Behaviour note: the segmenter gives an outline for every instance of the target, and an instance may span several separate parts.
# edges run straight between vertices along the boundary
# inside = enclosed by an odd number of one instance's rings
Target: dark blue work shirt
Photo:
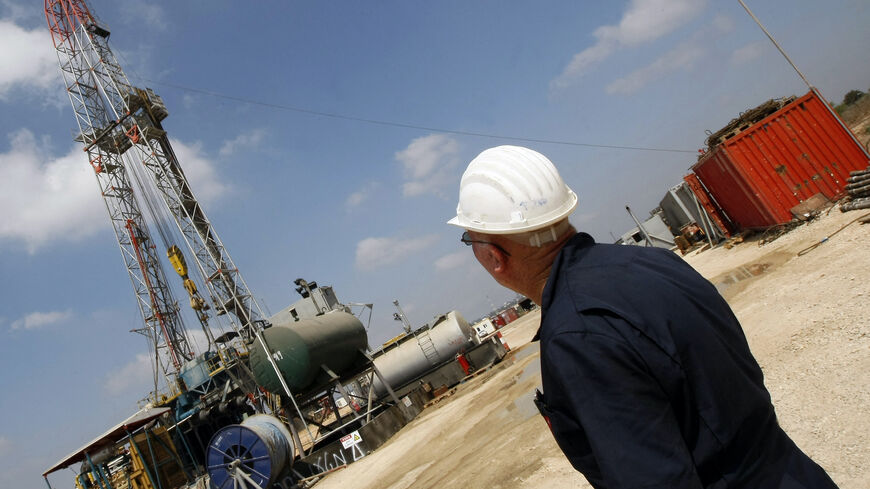
[[[555,260],[543,295],[540,331],[543,393],[538,402],[559,445],[574,467],[596,488],[836,488],[825,472],[802,452],[778,425],[760,367],[751,354],[740,324],[716,288],[676,255],[666,250],[594,243],[590,236],[580,232],[567,243]]]

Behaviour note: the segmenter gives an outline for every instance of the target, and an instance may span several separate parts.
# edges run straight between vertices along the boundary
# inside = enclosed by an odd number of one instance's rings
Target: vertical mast
[[[93,169],[118,242],[123,260],[131,280],[145,325],[140,332],[148,338],[156,356],[155,385],[159,374],[168,377],[178,372],[184,360],[191,358],[191,351],[182,321],[156,254],[156,247],[150,236],[122,156],[135,142],[138,132],[130,120],[129,97],[133,90],[108,47],[109,31],[98,24],[82,0],[45,0],[45,13],[63,77],[79,130],[76,140],[84,144],[84,150]]]

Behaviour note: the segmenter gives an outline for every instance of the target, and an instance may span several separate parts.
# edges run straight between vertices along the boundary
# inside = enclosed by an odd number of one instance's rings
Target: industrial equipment
[[[654,246],[669,249],[675,245],[672,234],[663,220],[661,209],[651,212],[650,217],[642,223],[638,219],[633,213],[629,206],[625,206],[626,210],[637,226],[622,235],[618,243],[628,245]]]
[[[356,458],[378,446],[415,415],[409,396],[400,401],[368,353],[366,329],[330,288],[300,279],[293,281],[302,299],[267,320],[191,189],[162,124],[169,113],[162,99],[150,89],[133,87],[108,45],[110,30],[93,16],[85,0],[45,0],[46,17],[78,127],[77,133],[98,182],[144,322],[143,332],[156,359],[153,390],[143,411],[56,464],[42,475],[83,462],[77,481],[79,487],[165,489],[199,482],[210,476],[215,487],[267,487],[280,477],[307,477],[324,471],[319,456]],[[429,367],[450,358],[468,342],[469,327],[462,317],[452,313],[429,328],[411,333],[423,361]],[[157,252],[161,245],[178,276],[209,343],[199,350],[188,340],[183,320]],[[300,458],[299,473],[287,474],[295,458]]]
[[[427,324],[387,344],[374,353],[374,362],[391,386],[400,387],[441,363],[454,360],[457,353],[470,348],[474,345],[472,338],[474,333],[468,323],[458,311],[451,311],[446,314],[436,317],[431,324]],[[379,397],[387,393],[386,385],[377,379],[374,384],[375,394]]]
[[[290,433],[282,422],[276,417],[267,415],[255,415],[244,420],[241,424],[225,426],[210,439],[206,460],[212,486],[219,489],[240,487],[249,488],[269,488],[277,481],[286,468],[291,466],[296,450]]]
[[[186,467],[196,471],[210,434],[225,424],[235,422],[255,410],[261,410],[269,399],[257,388],[245,364],[248,348],[246,342],[262,328],[262,316],[247,287],[193,194],[160,122],[169,115],[161,98],[151,90],[132,86],[108,45],[110,30],[96,20],[83,0],[45,0],[45,13],[79,131],[75,139],[83,144],[108,211],[128,274],[133,284],[144,325],[140,332],[147,337],[155,360],[154,389],[146,401],[151,405],[172,408],[162,424],[173,429],[172,436],[191,441],[183,455]],[[183,319],[156,251],[161,243],[179,276],[209,342],[198,355],[187,337]],[[222,335],[226,340],[219,346],[212,336],[207,310],[229,317],[233,335]],[[197,279],[205,287],[197,287],[178,244],[183,241],[192,252]],[[208,290],[209,302],[199,294],[199,290]],[[152,226],[157,229],[158,240],[151,232]],[[166,223],[175,220],[175,227]]]
[[[712,245],[714,239],[717,243],[724,236],[702,206],[686,182],[682,182],[670,188],[660,202],[659,206],[662,210],[662,216],[674,236],[682,236],[689,244],[693,244],[705,238]]]
[[[364,364],[367,360],[363,353],[368,347],[366,332],[362,324],[354,315],[341,311],[332,311],[318,316],[285,323],[276,323],[263,333],[272,350],[271,354],[288,385],[296,392],[316,384],[327,384],[330,379],[327,372],[332,371],[337,374],[342,374],[351,366]],[[281,385],[271,364],[267,359],[265,351],[256,345],[250,352],[250,364],[258,384],[271,391],[280,391]]]
[[[150,397],[152,402],[161,403],[173,400],[185,389],[178,378],[185,364],[196,356],[187,337],[181,314],[156,252],[158,244],[148,228],[154,224],[171,262],[183,279],[193,307],[212,346],[212,340],[205,313],[209,307],[188,275],[185,262],[170,226],[166,225],[164,215],[168,211],[176,221],[188,246],[193,249],[201,281],[206,284],[219,315],[232,310],[239,319],[237,330],[250,336],[251,323],[259,317],[248,311],[253,308],[249,293],[192,193],[161,125],[168,114],[162,99],[149,89],[140,89],[131,85],[108,45],[109,29],[98,23],[83,0],[45,0],[45,13],[78,127],[77,141],[83,143],[109,214],[127,271],[134,288],[145,327],[139,331],[149,339],[149,347],[155,352],[154,391]],[[155,191],[164,196],[164,204],[160,204],[154,195]],[[161,380],[169,393],[158,394]],[[244,344],[237,344],[244,354]],[[183,197],[171,201],[173,195]]]

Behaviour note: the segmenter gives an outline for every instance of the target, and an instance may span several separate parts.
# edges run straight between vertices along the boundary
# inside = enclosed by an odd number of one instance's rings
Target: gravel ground
[[[842,488],[870,488],[870,472],[866,467],[870,457],[870,327],[868,300],[870,295],[870,226],[853,223],[813,250],[799,257],[797,253],[831,235],[842,226],[868,212],[862,211],[842,213],[835,209],[831,213],[799,228],[771,243],[761,246],[748,242],[730,250],[719,248],[686,259],[715,283],[722,270],[748,264],[770,264],[762,274],[727,287],[723,292],[743,325],[754,354],[762,367],[782,426],[802,449],[823,466]]]

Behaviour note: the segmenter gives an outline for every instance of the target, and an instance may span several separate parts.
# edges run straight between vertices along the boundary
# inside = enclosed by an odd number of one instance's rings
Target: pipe
[[[865,209],[870,208],[870,197],[862,198],[851,201],[844,204],[840,207],[841,212],[845,212],[853,210]]]
[[[95,465],[88,453],[85,453],[85,456],[90,467],[92,473],[94,473],[100,488],[107,489],[112,489],[108,486],[109,482],[105,479],[101,469]]]
[[[854,195],[866,192],[870,189],[870,180],[868,180],[861,185],[847,190],[849,194]]]
[[[684,204],[682,200],[678,195],[675,189],[679,189],[682,185],[686,185],[684,182],[683,184],[673,187],[668,191],[672,198],[673,198],[684,214],[688,222],[689,221],[693,220],[693,216],[691,214],[689,210]]]
[[[737,0],[741,5],[761,29],[764,33],[775,46],[808,87],[812,91],[814,88],[800,70],[796,66],[780,45],[777,42],[767,30],[761,22],[743,1],[744,0]]]
[[[197,472],[201,469],[201,467],[197,460],[193,455],[190,448],[183,431],[178,425],[177,421],[174,426],[176,433],[184,446],[186,452],[189,458]]]
[[[394,300],[393,303],[398,311],[396,319],[400,320],[403,324],[403,327],[406,333],[410,333],[412,328],[410,323],[402,309],[399,304],[399,300]]]
[[[706,209],[703,209],[700,204],[699,200],[695,194],[691,192],[692,197],[696,204],[697,209],[702,221],[701,223],[704,230],[705,235],[707,236],[708,242],[711,248],[714,246],[712,240],[711,231],[713,226],[709,219],[706,213]],[[717,239],[718,237],[718,231],[717,233]]]
[[[374,381],[374,372],[369,379],[369,386],[367,398],[367,408],[366,423],[371,422],[371,414],[373,401]]]
[[[151,438],[148,432],[148,428],[146,427],[143,432],[144,433],[152,463],[154,464],[155,470],[158,466],[158,462],[155,455],[153,446],[151,442]],[[158,489],[162,489],[162,482],[158,472],[157,482],[158,484]]]
[[[314,443],[314,437],[308,425],[305,420],[297,403],[273,357],[273,352],[268,346],[266,342],[261,328],[256,328],[255,335],[264,351],[265,355],[270,363],[286,394],[290,399],[312,442],[311,449],[313,452]],[[288,424],[294,441],[299,448],[300,454],[304,450],[291,416]]]
[[[633,219],[637,226],[639,230],[647,242],[647,246],[652,247],[654,246],[648,234],[639,221],[634,215],[628,205],[624,206],[632,219]]]
[[[847,178],[847,183],[848,181],[847,188],[850,183],[852,185],[867,181],[870,181],[870,172],[858,175],[854,175]]]
[[[383,384],[388,392],[391,398],[399,408],[403,415],[406,421],[410,422],[414,418],[407,412],[407,408],[399,400],[396,394],[386,379],[381,373],[375,364],[371,356],[363,350],[359,350],[370,362],[372,369],[375,374]]]

